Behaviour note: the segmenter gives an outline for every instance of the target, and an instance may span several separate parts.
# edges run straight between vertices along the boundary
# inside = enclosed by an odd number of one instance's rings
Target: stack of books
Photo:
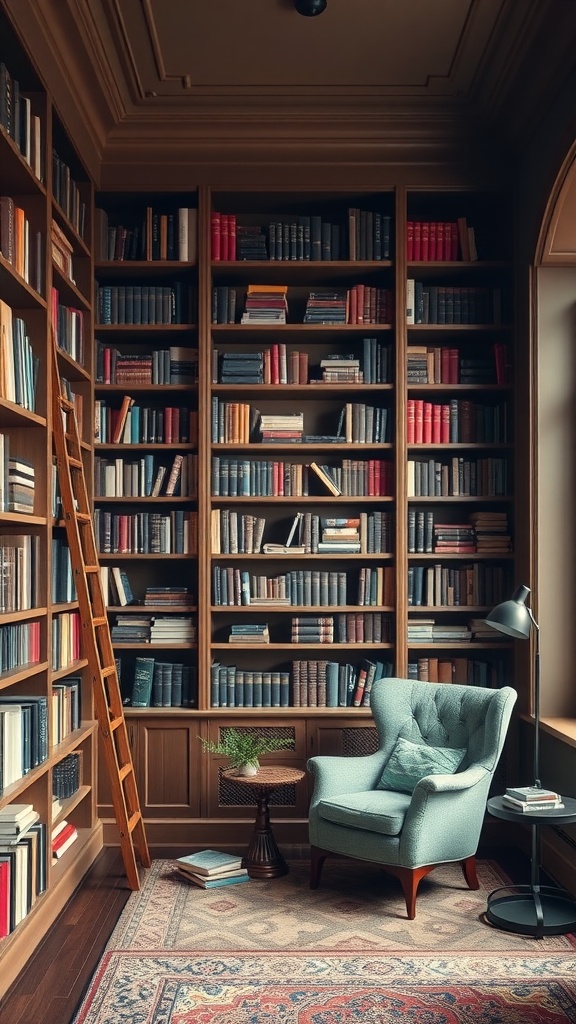
[[[196,642],[197,635],[196,630],[196,624],[190,616],[172,615],[174,616],[154,616],[150,630],[150,643],[154,644],[177,643],[189,643]]]
[[[321,644],[334,642],[334,620],[333,616],[300,616],[292,618],[291,629],[291,643],[319,643]]]
[[[310,292],[307,301],[304,318],[304,323],[323,324],[347,324],[347,309],[348,303],[346,290],[321,289]]]
[[[259,284],[255,285],[248,285],[244,311],[241,320],[241,324],[286,324],[287,304],[287,286]]]
[[[59,860],[63,855],[78,838],[78,832],[75,826],[64,819],[61,820],[52,830],[51,838],[52,854],[54,860]]]
[[[322,381],[329,383],[364,383],[364,373],[360,366],[360,359],[353,354],[332,354],[320,360],[320,366],[322,373]]]
[[[512,551],[512,545],[506,512],[485,511],[472,513],[469,518],[475,529],[476,537],[476,550],[480,553],[506,553]]]
[[[219,379],[221,383],[260,384],[264,382],[264,357],[263,352],[242,351],[224,352],[221,359]]]
[[[322,532],[318,547],[318,553],[332,553],[339,554],[360,553],[361,549],[360,532],[360,518],[338,517],[331,518],[320,517],[320,523]]]
[[[16,803],[6,806],[0,810],[0,844],[15,843],[26,833],[29,828],[39,820],[39,812],[35,810],[32,804],[26,803]]]
[[[251,881],[247,869],[242,867],[242,858],[234,855],[212,850],[204,850],[176,859],[176,866],[179,873],[188,881],[204,889],[209,889],[232,884]]]
[[[188,605],[193,607],[194,601],[193,597],[188,587],[182,586],[174,586],[162,587],[150,586],[146,588],[144,600],[144,606],[158,606],[160,605],[168,607],[184,606]]]
[[[508,787],[502,799],[504,805],[520,813],[540,813],[560,809],[564,807],[561,796],[557,792],[537,786],[529,786],[525,787]]]
[[[247,644],[266,644],[270,643],[269,629],[268,624],[244,623],[246,624],[233,625],[228,638],[228,642],[232,644],[236,643]]]
[[[304,416],[302,412],[285,414],[261,414],[259,425],[262,442],[290,442],[301,442],[304,428]]]

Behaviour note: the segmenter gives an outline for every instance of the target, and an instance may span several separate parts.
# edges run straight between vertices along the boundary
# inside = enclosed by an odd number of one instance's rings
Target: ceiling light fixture
[[[327,0],[294,0],[294,5],[297,12],[303,16],[314,17],[322,13],[326,8],[327,4]]]

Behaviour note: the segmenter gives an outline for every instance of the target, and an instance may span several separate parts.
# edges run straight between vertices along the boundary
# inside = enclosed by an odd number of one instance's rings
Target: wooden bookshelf
[[[76,887],[102,846],[102,827],[96,815],[96,735],[91,688],[80,644],[58,630],[70,627],[78,608],[72,597],[61,601],[55,583],[63,584],[63,570],[54,557],[55,543],[64,541],[64,525],[54,513],[50,361],[52,327],[58,334],[60,371],[82,407],[85,468],[91,478],[92,366],[92,301],[91,213],[93,185],[30,61],[2,13],[0,54],[11,86],[11,121],[4,107],[0,136],[0,191],[3,195],[0,288],[4,325],[2,361],[5,367],[0,404],[0,430],[5,444],[2,472],[5,481],[0,526],[5,581],[0,628],[6,655],[0,676],[0,716],[11,706],[29,701],[34,711],[2,727],[3,738],[22,737],[22,754],[17,764],[9,761],[4,743],[0,812],[14,804],[31,804],[38,813],[43,839],[34,840],[40,872],[32,871],[32,857],[12,874],[11,884],[22,871],[30,878],[29,897],[13,911],[9,934],[0,943],[1,972],[0,995],[5,992]],[[58,861],[52,859],[51,832],[65,811],[53,808],[53,776],[66,757],[79,754],[80,786],[64,805],[67,820],[75,826],[79,837]],[[8,451],[34,478],[11,491]],[[63,710],[56,716],[55,692],[66,695],[68,709],[72,689],[76,692],[74,713]],[[63,187],[56,191],[52,152],[59,153]],[[11,545],[20,545],[25,554],[17,574],[10,553]],[[14,861],[4,845],[1,857]],[[64,680],[77,681],[71,689]],[[16,512],[8,502],[17,500]]]

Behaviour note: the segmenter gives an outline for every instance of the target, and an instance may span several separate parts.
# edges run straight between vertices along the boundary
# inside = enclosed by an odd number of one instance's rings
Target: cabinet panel
[[[342,719],[308,723],[308,742],[309,756],[321,755],[342,756],[362,756],[374,753],[378,748],[378,735],[375,726],[369,722],[359,723],[352,722]]]
[[[195,722],[187,722],[183,719],[173,720],[142,719],[138,723],[138,733],[136,761],[141,806],[145,817],[156,817],[178,818],[198,816],[200,808],[199,777],[199,744],[196,738],[197,727]]]

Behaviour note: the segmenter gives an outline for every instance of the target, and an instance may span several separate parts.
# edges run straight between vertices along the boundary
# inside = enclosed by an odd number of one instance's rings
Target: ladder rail
[[[91,509],[87,491],[79,432],[73,403],[63,395],[58,363],[56,338],[52,332],[52,387],[54,444],[65,525],[82,625],[83,648],[91,675],[95,709],[110,782],[115,816],[119,831],[122,856],[129,884],[134,891],[140,888],[137,859],[144,868],[151,864],[140,804],[103,591]]]

